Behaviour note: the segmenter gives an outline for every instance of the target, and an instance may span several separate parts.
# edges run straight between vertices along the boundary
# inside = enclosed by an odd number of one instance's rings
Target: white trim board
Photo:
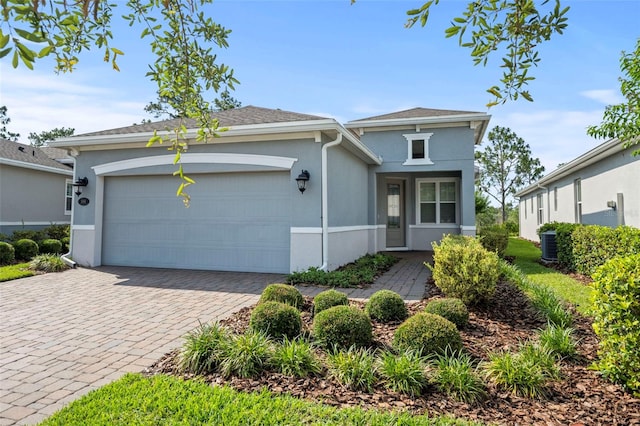
[[[14,160],[4,158],[0,158],[0,164],[29,169],[40,171],[47,172],[69,176],[73,176],[73,170],[69,168],[69,170],[59,169],[58,168],[41,165],[30,163]]]
[[[27,222],[29,221],[21,222],[23,221],[13,222],[8,222],[2,221],[4,222],[0,222],[0,226],[39,226],[46,225],[44,226],[57,225],[68,225],[71,223],[68,221],[60,221],[56,222],[46,221],[35,221]]]

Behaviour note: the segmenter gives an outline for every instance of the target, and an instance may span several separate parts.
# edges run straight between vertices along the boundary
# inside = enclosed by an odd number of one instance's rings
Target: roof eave
[[[40,171],[72,176],[74,171],[70,169],[68,170],[42,165],[15,160],[4,158],[0,158],[0,164],[2,164],[29,169]]]

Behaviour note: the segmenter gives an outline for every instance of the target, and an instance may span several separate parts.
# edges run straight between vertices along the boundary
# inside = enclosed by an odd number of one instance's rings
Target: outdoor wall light
[[[81,188],[87,186],[88,184],[88,178],[86,177],[85,177],[77,179],[72,185],[76,188],[75,194],[79,197],[82,193]]]
[[[310,176],[310,175],[308,171],[303,169],[296,179],[299,191],[303,194],[306,189],[306,184],[308,180],[309,182]]]
[[[607,207],[612,209],[615,210],[616,210],[616,201],[607,201]]]

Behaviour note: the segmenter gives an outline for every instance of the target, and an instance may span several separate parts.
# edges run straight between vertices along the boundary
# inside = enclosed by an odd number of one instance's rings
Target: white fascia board
[[[4,164],[17,167],[47,172],[59,174],[69,176],[73,176],[73,169],[66,170],[53,167],[24,162],[20,161],[3,158],[0,158],[0,164]]]
[[[356,148],[364,157],[363,159],[367,161],[367,163],[371,164],[382,165],[382,159],[372,151],[357,138],[349,131],[339,124],[337,129],[350,144]]]
[[[614,154],[625,150],[622,143],[617,139],[612,139],[587,152],[550,173],[531,185],[515,194],[516,197],[521,197],[539,189],[548,184],[567,176]]]
[[[491,117],[490,115],[483,113],[477,114],[465,114],[430,117],[418,117],[378,120],[351,121],[345,124],[345,128],[365,128],[387,126],[414,125],[421,124],[428,124],[460,122],[483,121],[488,121]]]

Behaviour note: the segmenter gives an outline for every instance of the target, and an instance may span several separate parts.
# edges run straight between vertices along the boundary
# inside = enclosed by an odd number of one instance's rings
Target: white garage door
[[[289,174],[281,172],[258,173],[235,173],[195,175],[196,184],[189,187],[188,191],[192,198],[190,207],[186,208],[174,193],[180,181],[169,176],[105,177],[102,264],[109,265],[235,271],[289,273],[291,192]]]

